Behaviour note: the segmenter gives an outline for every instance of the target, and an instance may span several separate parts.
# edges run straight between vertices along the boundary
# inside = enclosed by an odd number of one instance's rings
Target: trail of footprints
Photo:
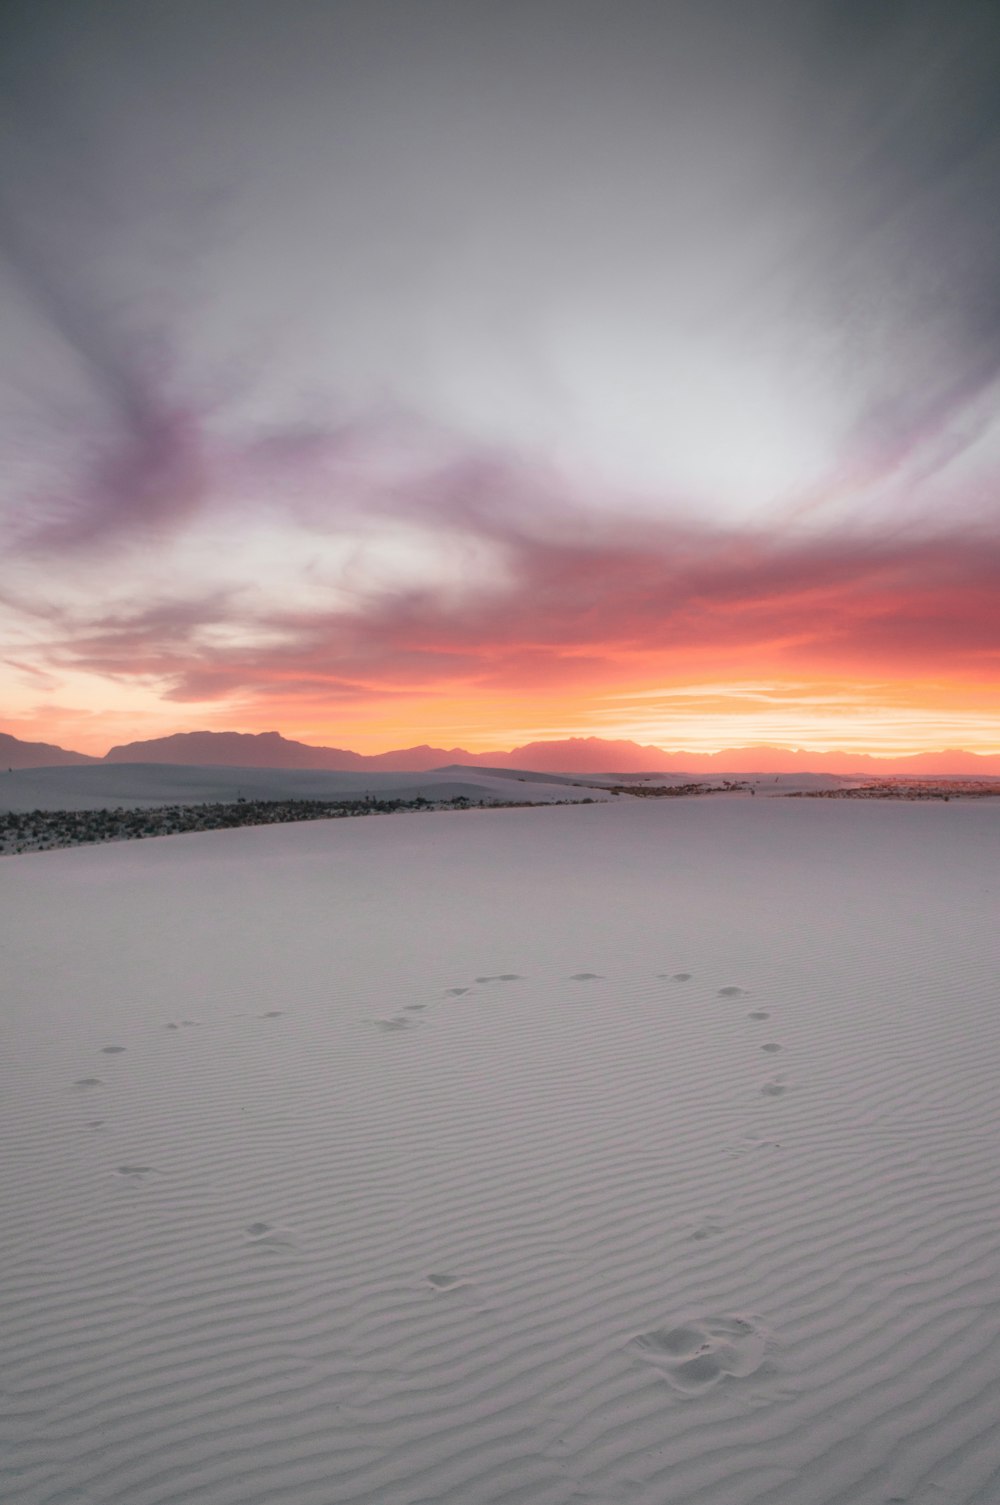
[[[139,1186],[148,1176],[164,1174],[154,1166],[127,1163],[115,1166],[113,1173],[120,1183],[133,1187]],[[76,1079],[72,1084],[74,1089],[88,1092],[108,1086],[104,1078],[96,1076],[87,1076]],[[117,1043],[110,1043],[100,1047],[97,1053],[110,1057],[118,1057],[127,1053],[127,1047]],[[83,1126],[93,1131],[100,1130],[107,1122],[105,1118],[95,1118],[83,1121]],[[166,1029],[178,1029],[178,1024],[167,1024]],[[185,1025],[195,1022],[185,1020]]]
[[[786,1094],[790,1089],[785,1074],[778,1074],[763,1083],[760,1088],[760,1094],[767,1098],[778,1098]],[[737,985],[730,984],[717,989],[717,996],[722,999],[732,999],[747,996],[749,990]],[[762,1043],[759,1047],[762,1053],[771,1056],[781,1053],[784,1048],[780,1042],[769,1040]],[[754,1023],[766,1022],[771,1016],[769,1011],[764,1009],[753,1009],[747,1013],[747,1019]]]
[[[764,1081],[759,1090],[761,1096],[767,1099],[778,1099],[791,1090],[785,1073],[779,1073]],[[750,990],[735,984],[727,984],[717,989],[716,996],[725,1000],[736,999],[748,996]],[[780,1148],[780,1141],[771,1136],[751,1131],[744,1136],[745,1143]],[[784,1050],[783,1044],[774,1040],[767,1040],[759,1046],[761,1053],[770,1056],[776,1056]],[[747,1013],[747,1020],[755,1024],[765,1022],[771,1018],[769,1009],[754,1008]],[[686,972],[656,974],[658,978],[684,984],[693,980],[693,974]]]
[[[276,1255],[300,1250],[299,1241],[291,1231],[262,1220],[256,1220],[244,1228],[244,1242],[249,1252],[258,1255]],[[119,1185],[134,1190],[142,1186],[149,1178],[165,1175],[157,1166],[128,1162],[113,1167],[112,1174]],[[76,1079],[71,1085],[74,1090],[86,1092],[107,1088],[109,1084],[104,1078],[92,1075]],[[111,1058],[127,1054],[127,1047],[115,1042],[98,1047],[98,1053]],[[285,1016],[285,1010],[269,1009],[253,1017],[242,1014],[233,1017],[271,1020]],[[191,1019],[167,1022],[162,1028],[175,1032],[187,1027],[197,1027],[199,1021]],[[104,1128],[107,1123],[105,1117],[83,1120],[83,1127],[95,1131]],[[439,1277],[442,1282],[449,1285],[459,1278]]]
[[[371,1025],[382,1033],[397,1033],[415,1028],[421,1021],[411,1016],[427,1011],[428,1003],[415,1002],[404,1005],[398,1014],[370,1020]],[[444,989],[442,996],[447,999],[456,1000],[474,997],[477,988],[523,981],[522,974],[508,973],[478,975],[474,980],[474,984],[458,985]],[[784,1073],[764,1081],[759,1090],[762,1097],[773,1099],[784,1096],[790,1089]],[[725,984],[717,989],[716,996],[724,1001],[748,996],[749,990],[737,984]],[[592,983],[606,980],[603,974],[590,971],[580,971],[569,975],[567,980],[576,983]],[[671,973],[657,973],[657,979],[682,984],[694,981],[694,974],[686,971]],[[781,1053],[784,1047],[777,1041],[770,1040],[760,1044],[761,1053],[771,1056]],[[771,1018],[768,1010],[753,1008],[746,1017],[754,1023],[763,1022]],[[265,1017],[276,1017],[279,1011],[270,1011]]]
[[[421,1021],[407,1017],[407,1015],[424,1012],[428,1006],[425,1002],[405,1004],[400,1013],[386,1018],[377,1018],[370,1021],[375,1028],[384,1033],[392,1033],[416,1027]],[[522,975],[515,973],[498,974],[477,976],[474,980],[475,985],[482,987],[499,983],[510,983],[523,980]],[[443,997],[457,1000],[474,994],[475,990],[473,984],[450,987],[443,991]],[[597,974],[580,974],[589,977]]]
[[[523,981],[521,973],[479,974],[472,983],[445,988],[440,996],[449,1001],[473,1000],[478,990]],[[371,1020],[372,1026],[383,1033],[396,1033],[412,1029],[422,1022],[419,1017],[431,1006],[425,1002],[414,1002],[403,1005],[401,1012],[393,1016]],[[759,1098],[770,1103],[782,1098],[792,1090],[787,1073],[777,1072],[762,1081],[757,1089]],[[742,1136],[740,1147],[730,1152],[737,1156],[752,1148],[781,1148],[781,1141],[770,1134],[763,1134],[751,1129]],[[726,1002],[747,998],[752,990],[735,983],[726,983],[716,989],[715,997]],[[566,981],[589,986],[606,980],[603,974],[582,970],[569,975]],[[694,974],[686,971],[656,973],[657,979],[679,985],[688,984],[695,980]],[[763,1056],[770,1058],[778,1057],[785,1049],[779,1040],[769,1039],[761,1042],[758,1048]],[[745,1017],[753,1025],[767,1022],[771,1016],[770,1011],[763,1008],[752,1008]],[[578,996],[584,997],[585,987]]]
[[[723,1382],[748,1377],[763,1367],[773,1342],[760,1320],[744,1314],[697,1315],[670,1327],[654,1329],[633,1338],[628,1346],[635,1359],[653,1367],[675,1392],[688,1399],[697,1398]],[[750,1129],[743,1137],[746,1148],[781,1149],[781,1141],[766,1130]],[[690,1238],[701,1242],[723,1232],[723,1224],[713,1216],[706,1216],[688,1233]],[[783,1073],[766,1080],[758,1090],[765,1099],[778,1099],[790,1089]],[[747,996],[749,990],[733,983],[717,988],[717,998],[729,1001]],[[768,1009],[754,1008],[746,1016],[752,1026],[767,1022],[771,1017]],[[783,1047],[779,1041],[767,1040],[758,1047],[768,1058],[782,1053]],[[679,984],[692,981],[692,973],[658,974],[662,978]]]
[[[687,1398],[697,1397],[727,1379],[743,1378],[756,1372],[764,1362],[771,1339],[757,1319],[742,1315],[696,1315],[672,1327],[654,1329],[633,1337],[626,1346],[636,1359],[653,1367],[675,1392]],[[298,1242],[291,1232],[260,1219],[244,1227],[244,1243],[255,1254],[274,1254],[298,1249]],[[509,972],[476,976],[473,984],[446,988],[442,996],[455,1001],[475,995],[475,988],[523,981],[522,974]],[[415,1028],[421,1021],[410,1016],[422,1014],[429,1006],[424,1002],[407,1003],[400,1014],[370,1021],[383,1034]],[[151,1176],[164,1174],[152,1165],[125,1163],[114,1168],[114,1176],[127,1187],[138,1188]],[[468,1287],[465,1276],[433,1271],[426,1276],[427,1287],[438,1296]],[[701,1218],[688,1235],[694,1241],[708,1240],[723,1232],[723,1223],[713,1215]],[[780,1141],[767,1131],[751,1129],[743,1137],[746,1147],[780,1148]],[[783,1074],[767,1079],[760,1088],[760,1095],[770,1100],[782,1097],[790,1088]],[[71,1086],[85,1093],[107,1086],[105,1079],[94,1075],[77,1078]],[[727,1000],[747,997],[748,990],[732,983],[718,988],[717,997]],[[577,984],[604,981],[603,974],[580,970],[566,979]],[[658,973],[657,978],[681,985],[695,980],[692,972]],[[99,1048],[99,1054],[113,1058],[126,1054],[127,1047],[111,1042]],[[754,1025],[768,1021],[770,1011],[756,1007],[745,1016]],[[779,1041],[767,1040],[758,1049],[771,1057],[784,1050]],[[185,1019],[163,1025],[169,1032],[197,1026],[197,1020]],[[271,1009],[252,1017],[264,1021],[283,1017],[285,1010]],[[103,1117],[86,1120],[83,1126],[97,1131],[107,1123]]]
[[[671,1327],[657,1328],[633,1337],[626,1346],[635,1359],[653,1368],[681,1398],[695,1399],[724,1382],[750,1377],[764,1366],[773,1341],[758,1318],[742,1314],[723,1313],[694,1315]],[[723,1220],[710,1213],[701,1217],[687,1233],[691,1241],[708,1241],[725,1232]],[[461,1275],[432,1271],[426,1277],[427,1286],[438,1296],[467,1287],[468,1281]],[[405,1012],[393,1018],[374,1021],[383,1032],[405,1028],[417,1022],[405,1016],[426,1010],[424,1002],[405,1005]],[[781,1149],[781,1141],[768,1131],[751,1129],[742,1137],[746,1148]],[[764,1099],[778,1099],[790,1089],[783,1074],[767,1079],[758,1090]],[[475,977],[477,987],[521,981],[519,974],[507,973]],[[716,997],[726,1001],[748,997],[749,990],[733,983],[717,988]],[[443,996],[454,1001],[474,996],[475,988],[467,985],[445,988]],[[602,974],[582,970],[569,976],[568,981],[587,985],[605,980]],[[657,973],[658,979],[684,985],[694,980],[692,972]],[[758,1048],[768,1058],[780,1054],[784,1048],[779,1041],[766,1040]],[[767,1022],[771,1017],[768,1009],[754,1008],[745,1017],[753,1025]]]
[[[383,1033],[397,1033],[415,1028],[421,1021],[413,1016],[427,1011],[428,1003],[413,1002],[403,1006],[402,1011],[394,1016],[371,1019],[372,1026]],[[523,981],[522,973],[479,974],[474,980],[475,987],[471,984],[449,987],[442,992],[445,998],[456,1000],[474,995],[476,988]],[[760,1089],[761,1096],[778,1099],[790,1089],[782,1073],[764,1082]],[[83,1092],[106,1086],[103,1078],[92,1075],[78,1078],[71,1085]],[[716,991],[720,999],[732,999],[747,996],[748,990],[736,984],[726,984]],[[604,975],[590,971],[580,971],[570,975],[568,980],[577,984],[604,981]],[[693,981],[694,974],[683,971],[672,973],[658,973],[656,978],[681,984]],[[179,1021],[169,1021],[163,1026],[165,1030],[174,1032],[198,1026],[199,1021],[186,1018]],[[233,1017],[252,1017],[264,1021],[284,1017],[285,1010],[270,1009],[254,1016],[239,1014]],[[101,1054],[111,1057],[126,1054],[126,1047],[115,1042],[100,1047]],[[768,1055],[777,1055],[784,1049],[778,1041],[766,1041],[760,1045],[761,1052]],[[769,1020],[768,1010],[754,1009],[746,1017],[755,1023]],[[87,1120],[85,1126],[96,1129],[104,1125],[104,1119]]]
[[[449,987],[443,990],[443,998],[458,999],[474,996],[477,987],[487,987],[496,984],[506,984],[525,980],[522,974],[507,972],[503,973],[476,976],[473,984]],[[414,1028],[420,1021],[407,1018],[408,1014],[423,1012],[429,1006],[425,1003],[410,1003],[403,1006],[399,1014],[369,1021],[375,1028],[384,1033],[392,1033]],[[568,981],[586,983],[605,980],[604,975],[590,971],[580,971],[569,976]],[[686,980],[691,974],[677,974],[678,980]]]
[[[263,1222],[250,1225],[247,1231],[247,1243],[255,1249],[262,1251],[299,1247],[292,1235]],[[135,1189],[140,1186],[149,1178],[166,1174],[156,1166],[133,1163],[124,1163],[114,1167],[112,1173],[119,1184]],[[71,1085],[74,1091],[88,1093],[107,1088],[110,1083],[104,1078],[94,1074],[75,1079]],[[199,1026],[199,1020],[185,1018],[166,1022],[162,1027],[166,1031],[175,1032]],[[127,1053],[127,1047],[118,1043],[109,1043],[99,1047],[97,1053],[106,1057],[117,1058]],[[268,1009],[254,1016],[238,1014],[232,1017],[244,1018],[251,1017],[264,1021],[282,1018],[286,1011],[281,1009]],[[84,1120],[82,1126],[92,1131],[104,1129],[108,1122],[105,1117]]]

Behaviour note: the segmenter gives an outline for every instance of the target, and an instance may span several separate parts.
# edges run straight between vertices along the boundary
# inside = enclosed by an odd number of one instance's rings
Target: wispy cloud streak
[[[601,518],[539,484],[548,505],[533,522],[527,508],[502,504],[507,492],[531,499],[530,477],[471,459],[434,479],[422,476],[411,498],[394,491],[397,516],[408,517],[413,506],[429,528],[494,552],[499,566],[492,582],[371,590],[330,609],[256,604],[219,594],[98,615],[53,649],[59,662],[99,673],[156,676],[172,700],[202,700],[248,691],[290,699],[327,688],[331,696],[377,696],[450,686],[507,691],[572,683],[596,690],[612,688],[617,676],[689,675],[696,672],[752,674],[755,665],[793,675],[852,673],[918,675],[933,667],[955,677],[1000,675],[1000,536],[828,537],[780,543],[765,535]],[[211,632],[220,624],[231,630],[222,642]]]
[[[83,436],[83,449],[97,449],[97,455],[68,477],[64,494],[39,499],[23,544],[33,550],[67,549],[157,532],[189,519],[205,492],[206,477],[197,422],[194,415],[169,403],[162,374],[156,372],[152,358],[140,359],[135,353],[136,340],[115,337],[112,318],[85,292],[78,274],[57,264],[51,250],[33,239],[13,210],[0,199],[0,256],[16,277],[25,296],[78,363],[91,394],[97,396],[108,418],[106,431]]]

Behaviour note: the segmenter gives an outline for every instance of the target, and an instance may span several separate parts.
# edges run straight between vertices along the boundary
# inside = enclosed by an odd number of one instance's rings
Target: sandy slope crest
[[[241,797],[260,800],[359,799],[370,793],[375,799],[412,799],[418,796],[441,800],[462,796],[471,800],[544,802],[600,796],[600,792],[568,776],[563,782],[550,775],[454,769],[430,773],[328,771],[118,763],[76,768],[61,767],[21,769],[0,774],[0,810],[78,810],[234,801]]]

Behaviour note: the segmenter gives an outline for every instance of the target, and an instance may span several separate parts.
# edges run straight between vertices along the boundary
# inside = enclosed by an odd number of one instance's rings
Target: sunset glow
[[[0,158],[0,287],[10,311],[0,426],[6,480],[0,504],[0,731],[101,756],[111,744],[195,729],[258,731],[369,753],[426,743],[478,752],[589,735],[703,752],[758,744],[895,755],[945,748],[1000,753],[1000,330],[994,307],[997,113],[989,63],[996,30],[948,20],[946,69],[912,67],[897,98],[900,59],[940,58],[940,43],[902,10],[894,24],[848,27],[829,5],[763,6],[758,30],[690,3],[636,8],[633,27],[612,26],[596,7],[579,22],[472,4],[457,24],[445,6],[249,4],[157,10],[138,28],[112,3],[81,39],[59,8],[23,9],[7,37],[9,124]]]

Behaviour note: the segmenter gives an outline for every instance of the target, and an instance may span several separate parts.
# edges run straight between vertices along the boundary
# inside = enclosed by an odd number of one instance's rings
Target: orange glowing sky
[[[309,589],[295,592],[292,576],[302,567],[293,548],[284,588],[278,538],[271,538],[271,567],[260,581],[231,590],[209,574],[210,588],[174,597],[165,586],[176,551],[191,548],[190,529],[144,564],[146,585],[138,600],[132,575],[97,601],[74,553],[74,586],[82,604],[59,600],[32,614],[24,643],[9,656],[6,731],[100,755],[112,743],[194,729],[278,730],[299,740],[371,753],[422,743],[484,752],[533,740],[594,735],[701,752],[761,743],[890,755],[951,747],[1000,752],[997,713],[1000,678],[1000,542],[991,536],[805,536],[783,543],[742,530],[709,530],[573,511],[566,498],[544,518],[513,522],[514,507],[484,520],[463,492],[414,544],[413,580],[401,550],[387,569],[378,532],[367,550],[356,539],[342,567],[306,571]],[[521,496],[528,483],[520,470],[507,479]]]
[[[996,205],[1000,200],[1000,35],[988,7],[891,7],[885,15],[818,0],[719,6],[688,0],[603,6],[398,3],[394,0],[214,0],[212,6],[136,7],[108,0],[80,28],[69,6],[13,6],[0,15],[6,130],[0,133],[0,290],[6,323],[0,370],[0,730],[86,752],[188,729],[276,730],[300,740],[372,753],[423,743],[481,751],[588,734],[702,752],[757,743],[890,754],[954,747],[1000,753],[1000,321],[996,293]]]

